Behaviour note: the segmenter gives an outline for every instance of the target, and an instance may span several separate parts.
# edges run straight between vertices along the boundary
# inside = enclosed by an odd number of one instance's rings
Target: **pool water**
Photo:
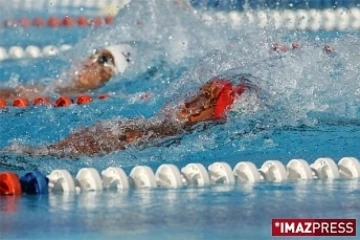
[[[217,161],[226,161],[232,168],[240,161],[251,161],[259,168],[266,160],[277,159],[286,165],[292,158],[302,158],[311,163],[320,157],[331,157],[337,162],[343,157],[351,156],[359,159],[360,121],[359,41],[355,33],[296,32],[269,28],[263,29],[251,24],[234,29],[224,23],[207,25],[197,18],[166,4],[134,2],[117,16],[114,25],[103,28],[39,29],[0,29],[1,45],[7,47],[14,45],[26,46],[32,44],[39,46],[67,44],[74,45],[73,49],[58,56],[37,59],[9,60],[0,63],[0,82],[2,87],[14,86],[18,83],[41,82],[46,83],[56,78],[70,66],[71,62],[88,55],[94,47],[122,42],[131,42],[137,49],[133,64],[124,75],[113,79],[105,87],[95,90],[94,94],[111,93],[111,98],[81,106],[74,105],[68,108],[37,107],[0,109],[0,149],[10,146],[18,151],[0,153],[0,171],[16,171],[20,175],[35,169],[47,174],[56,169],[66,169],[75,176],[80,168],[92,167],[100,171],[108,167],[122,167],[128,175],[135,165],[148,165],[155,171],[162,163],[172,163],[180,168],[189,163],[198,162],[206,166]],[[266,239],[271,237],[271,218],[360,218],[360,184],[358,180],[334,180],[288,181],[279,183],[239,184],[232,186],[190,187],[177,190],[153,189],[116,192],[110,191],[73,194],[51,194],[38,196],[0,197],[0,220],[1,239],[45,239],[62,237],[68,239],[186,239]],[[242,98],[229,113],[227,123],[204,130],[198,130],[162,144],[142,149],[133,148],[103,156],[85,157],[75,160],[50,157],[31,157],[21,153],[22,145],[37,146],[54,142],[66,137],[72,130],[103,120],[121,118],[152,117],[165,105],[181,100],[185,93],[192,92],[208,79],[230,69],[251,75],[250,79],[263,90],[261,97]],[[280,54],[267,51],[268,43],[299,41],[303,46],[300,50]],[[336,54],[330,56],[323,53],[322,44],[329,44],[336,49]],[[145,100],[139,96],[148,92],[151,97]],[[136,25],[140,17],[142,24]]]
[[[86,238],[95,239],[183,239],[187,238],[194,239],[268,239],[271,235],[271,219],[284,217],[313,218],[358,218],[359,206],[357,201],[359,193],[357,180],[339,181],[330,182],[324,181],[272,184],[261,184],[253,186],[218,187],[208,188],[193,188],[177,190],[149,190],[122,192],[86,193],[77,195],[53,194],[46,196],[26,196],[19,198],[2,198],[0,209],[7,219],[2,219],[2,235],[7,239],[48,239],[59,237],[70,239],[82,239]]]

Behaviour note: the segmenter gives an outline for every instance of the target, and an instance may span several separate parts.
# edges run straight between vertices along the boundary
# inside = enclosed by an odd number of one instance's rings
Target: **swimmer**
[[[226,112],[237,99],[241,95],[246,91],[253,90],[259,90],[243,75],[236,75],[228,79],[219,77],[213,78],[202,86],[198,92],[187,100],[175,107],[166,108],[154,117],[146,119],[119,120],[115,122],[101,122],[92,126],[81,129],[71,134],[66,138],[56,143],[36,149],[29,147],[21,151],[33,156],[50,156],[75,158],[84,155],[91,156],[108,154],[115,151],[122,150],[132,146],[139,147],[144,146],[149,143],[169,137],[179,136],[192,130],[200,123],[211,123],[215,124],[222,123],[226,120]]]
[[[131,54],[132,50],[130,46],[123,44],[103,48],[97,51],[83,62],[73,66],[69,74],[64,74],[69,77],[70,81],[69,82],[60,80],[53,82],[50,86],[40,85],[20,85],[14,88],[6,88],[0,89],[0,99],[9,100],[11,101],[16,98],[25,98],[31,101],[35,98],[53,93],[68,96],[73,96],[94,89],[99,88],[109,81],[112,77],[118,74],[122,74],[131,62]]]

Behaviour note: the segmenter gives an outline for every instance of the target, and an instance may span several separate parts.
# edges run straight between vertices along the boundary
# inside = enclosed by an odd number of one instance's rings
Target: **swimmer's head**
[[[127,45],[121,45],[110,46],[96,51],[96,52],[87,58],[80,70],[78,70],[75,76],[75,81],[78,86],[86,90],[90,89],[94,89],[100,87],[110,80],[114,76],[118,74],[122,74],[131,62],[131,47]]]
[[[225,118],[226,114],[226,110],[230,108],[233,103],[235,99],[235,95],[241,95],[244,91],[244,85],[240,85],[235,88],[228,80],[222,79],[216,79],[208,82],[200,88],[200,90],[197,94],[187,101],[181,106],[178,114],[178,118],[187,122],[187,123],[194,124],[205,121],[214,120],[219,120]]]

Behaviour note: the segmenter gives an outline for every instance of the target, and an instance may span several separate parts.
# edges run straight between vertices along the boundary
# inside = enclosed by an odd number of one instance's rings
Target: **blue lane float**
[[[34,171],[27,173],[22,177],[20,178],[20,182],[23,193],[36,195],[43,194],[48,194],[48,180],[45,175],[38,171]]]

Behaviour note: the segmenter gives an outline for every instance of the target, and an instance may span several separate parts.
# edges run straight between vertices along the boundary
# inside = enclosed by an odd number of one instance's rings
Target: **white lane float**
[[[67,170],[53,170],[47,177],[49,181],[48,183],[49,191],[50,192],[74,192],[75,190],[75,183],[73,178]]]
[[[352,22],[351,20],[351,24],[350,27],[355,30],[359,30],[360,28],[360,9],[358,8],[351,8],[349,11],[349,13],[351,16],[353,20]]]
[[[310,165],[310,166],[313,171],[315,175],[314,177],[316,178],[323,179],[334,179],[339,178],[339,173],[338,168],[336,164],[333,159],[329,158],[318,158],[314,163]]]
[[[269,18],[267,13],[264,11],[257,11],[256,16],[258,25],[261,27],[265,27],[267,26],[269,22]]]
[[[308,163],[303,159],[294,159],[290,160],[286,167],[288,172],[288,178],[293,180],[298,179],[305,179],[303,180],[311,179],[313,178],[311,169]]]
[[[9,48],[8,53],[9,58],[16,59],[20,59],[25,57],[25,52],[23,48],[19,46],[13,46]]]
[[[243,161],[245,162],[238,162],[234,168],[233,173],[236,179],[241,183],[255,183],[261,181],[261,177],[259,172],[256,167],[254,163],[247,161]]]
[[[119,190],[129,189],[129,183],[128,178],[124,170],[118,167],[109,167],[101,172],[101,173],[103,180],[103,187],[104,189]]]
[[[137,167],[133,168],[130,174],[130,176],[133,181],[135,188],[140,189],[149,188],[153,188],[157,187],[157,182],[156,184],[155,176],[153,171],[150,167],[146,166],[135,166]]]
[[[309,29],[312,31],[319,31],[323,22],[322,20],[322,16],[319,12],[318,10],[312,9],[310,10],[309,11],[309,19],[310,17]]]
[[[0,47],[0,61],[2,61],[9,58],[7,50],[3,47]]]
[[[97,170],[93,168],[83,168],[81,169],[80,169],[75,178],[76,182],[75,181],[77,191],[83,191],[87,192],[92,191],[98,191],[103,189],[102,181],[100,176]]]
[[[67,51],[73,47],[71,45],[63,44],[58,47],[53,45],[48,45],[42,48],[38,46],[33,45],[25,46],[27,47],[23,48],[20,46],[11,46],[11,47],[7,49],[3,47],[0,47],[0,61],[6,60],[9,59],[17,59],[17,60],[29,58],[29,59],[34,58],[46,57],[58,55],[60,52]]]
[[[215,13],[215,18],[220,21],[220,22],[225,23],[229,22],[229,15],[223,12],[220,11]]]
[[[179,188],[183,186],[183,180],[182,176],[178,167],[173,164],[162,164],[157,170],[155,176],[156,181],[158,186],[160,187],[169,188]]]
[[[351,15],[347,10],[343,8],[340,8],[335,10],[335,14],[337,15],[337,20],[338,26],[337,24],[337,29],[341,31],[347,30],[351,27],[350,22]]]
[[[59,54],[59,49],[56,47],[52,45],[47,45],[49,46],[45,46],[42,51],[44,57],[45,56],[54,56]]]
[[[278,28],[276,29],[283,27],[284,19],[283,20],[283,15],[278,11],[272,11],[271,16],[271,18],[275,28]]]
[[[42,56],[42,54],[41,49],[39,47],[32,45],[30,45],[25,48],[25,53],[27,57],[32,58],[40,58],[38,57]]]
[[[338,164],[339,172],[340,177],[347,178],[360,178],[360,163],[357,158],[351,157],[345,157],[341,159]]]
[[[336,15],[332,9],[327,9],[323,11],[321,15],[324,22],[323,21],[323,26],[324,30],[329,31],[331,31],[335,29],[336,27],[336,21],[337,23]]]
[[[202,187],[207,186],[210,184],[210,180],[209,175],[205,168],[202,164],[198,163],[190,163],[181,169],[181,171],[185,178],[188,184],[190,185]]]
[[[278,182],[283,181],[288,179],[287,176],[287,172],[285,167],[280,161],[276,160],[267,160],[262,166],[259,171],[263,176],[265,181]]]
[[[297,19],[299,24],[298,24],[297,28],[303,31],[307,29],[308,29],[309,25],[309,12],[304,10],[298,10],[297,13]]]
[[[294,30],[296,27],[297,21],[297,17],[294,11],[286,10],[283,12],[284,20],[284,25],[287,29],[292,30]]]
[[[223,184],[230,185],[235,183],[235,178],[231,168],[228,163],[224,162],[216,162],[208,166],[208,169],[210,181],[213,184]]]
[[[231,11],[229,14],[229,20],[232,26],[234,27],[238,27],[243,25],[245,21],[243,15],[237,11]]]

